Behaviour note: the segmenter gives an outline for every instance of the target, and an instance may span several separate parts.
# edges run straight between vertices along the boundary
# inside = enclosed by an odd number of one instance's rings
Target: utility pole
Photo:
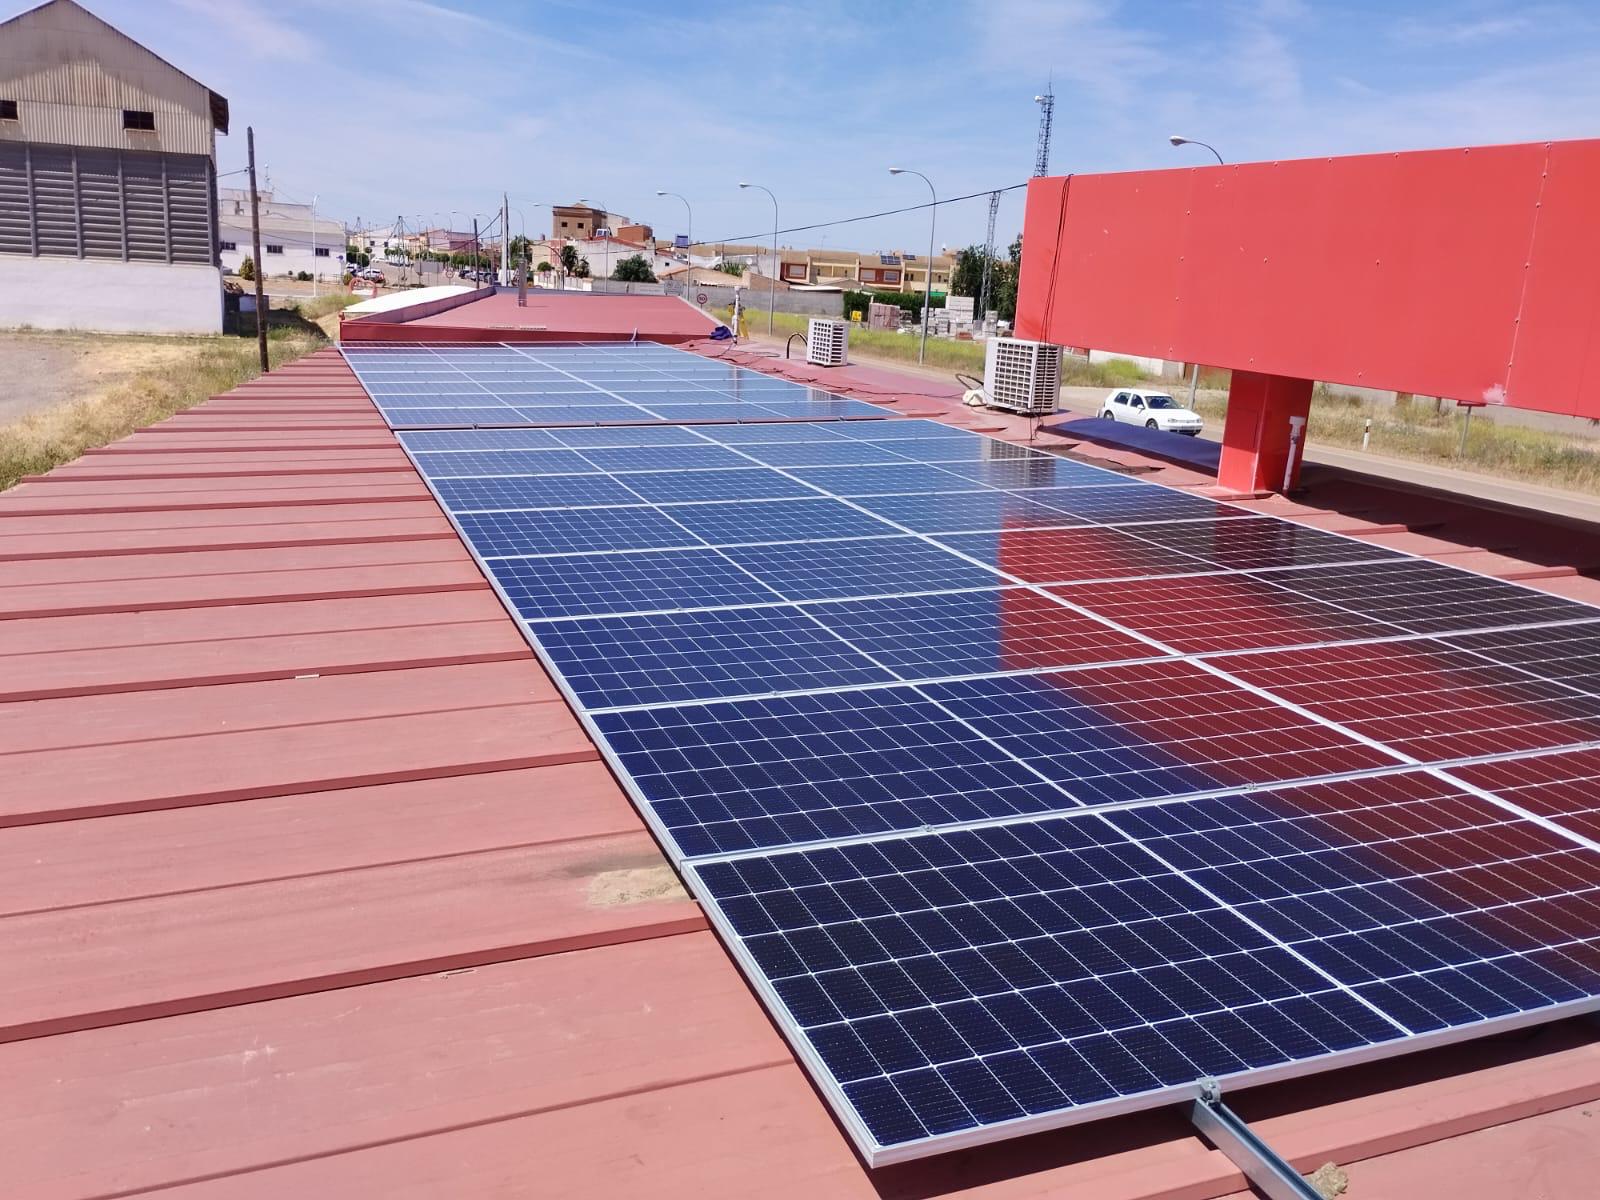
[[[503,191],[502,202],[502,253],[500,266],[501,271],[497,273],[497,284],[503,279],[509,284],[510,258],[509,208],[507,193]]]
[[[247,148],[252,220],[252,252],[254,257],[256,305],[255,314],[260,367],[263,373],[269,372],[269,363],[265,314],[264,270],[262,265],[259,220],[259,201],[257,188],[253,127],[247,127]]]

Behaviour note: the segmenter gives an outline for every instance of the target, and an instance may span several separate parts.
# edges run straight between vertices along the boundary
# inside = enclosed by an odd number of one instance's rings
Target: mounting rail
[[[1208,1079],[1199,1082],[1199,1095],[1190,1106],[1190,1119],[1205,1139],[1232,1162],[1267,1200],[1323,1200],[1320,1193],[1309,1184],[1306,1179],[1249,1128],[1248,1124],[1222,1102],[1220,1082]]]

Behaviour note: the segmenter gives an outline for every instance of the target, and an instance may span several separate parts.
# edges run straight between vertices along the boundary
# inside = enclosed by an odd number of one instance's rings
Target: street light
[[[1174,134],[1169,137],[1170,144],[1175,147],[1186,145],[1194,145],[1202,147],[1212,153],[1216,158],[1219,165],[1225,165],[1223,158],[1211,145],[1198,140]]]
[[[918,361],[919,365],[924,362],[927,338],[931,312],[931,294],[933,275],[937,196],[933,185],[927,176],[918,171],[896,167],[889,167],[890,175],[913,174],[922,179],[929,187],[933,202],[930,212],[930,231],[928,256],[925,267],[925,298]]]
[[[1215,156],[1219,165],[1226,165],[1222,157],[1213,146],[1198,140],[1174,134],[1169,137],[1170,144],[1175,147],[1186,145],[1193,145],[1200,146],[1209,151]],[[1189,390],[1189,409],[1194,410],[1196,406],[1199,369],[1199,364],[1195,363],[1192,368]]]
[[[738,185],[740,189],[755,188],[766,193],[772,201],[774,209],[774,228],[772,244],[773,252],[773,273],[769,283],[769,336],[774,332],[775,291],[776,276],[781,268],[778,253],[778,203],[772,192],[764,186],[741,181]]]
[[[692,272],[692,208],[687,198],[677,193],[658,189],[655,194],[659,197],[671,196],[684,202],[688,216],[688,225],[686,233],[686,267],[685,282],[686,296],[689,286],[693,283]]]

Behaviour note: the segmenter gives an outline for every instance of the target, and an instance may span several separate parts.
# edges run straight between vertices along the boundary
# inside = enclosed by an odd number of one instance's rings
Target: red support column
[[[1218,478],[1220,488],[1241,494],[1259,494],[1291,490],[1297,482],[1313,385],[1311,380],[1233,370]]]

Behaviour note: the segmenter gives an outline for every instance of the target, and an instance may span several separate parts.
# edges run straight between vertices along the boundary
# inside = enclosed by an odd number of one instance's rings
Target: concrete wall
[[[36,329],[142,333],[219,333],[222,329],[223,301],[219,269],[207,266],[5,255],[0,255],[0,329],[26,325]]]
[[[842,292],[802,292],[778,290],[773,307],[776,312],[839,318],[844,315],[844,298]],[[769,293],[764,288],[742,288],[711,286],[695,286],[687,290],[687,298],[698,305],[701,294],[707,296],[704,308],[720,308],[732,304],[736,290],[741,296],[741,302],[746,312],[767,312],[769,305]],[[669,294],[681,295],[686,293],[677,285],[670,283],[665,285]]]
[[[1091,349],[1088,356],[1090,363],[1103,363],[1114,359],[1132,362],[1147,373],[1163,379],[1172,380],[1183,377],[1184,367],[1183,363],[1153,357]]]

